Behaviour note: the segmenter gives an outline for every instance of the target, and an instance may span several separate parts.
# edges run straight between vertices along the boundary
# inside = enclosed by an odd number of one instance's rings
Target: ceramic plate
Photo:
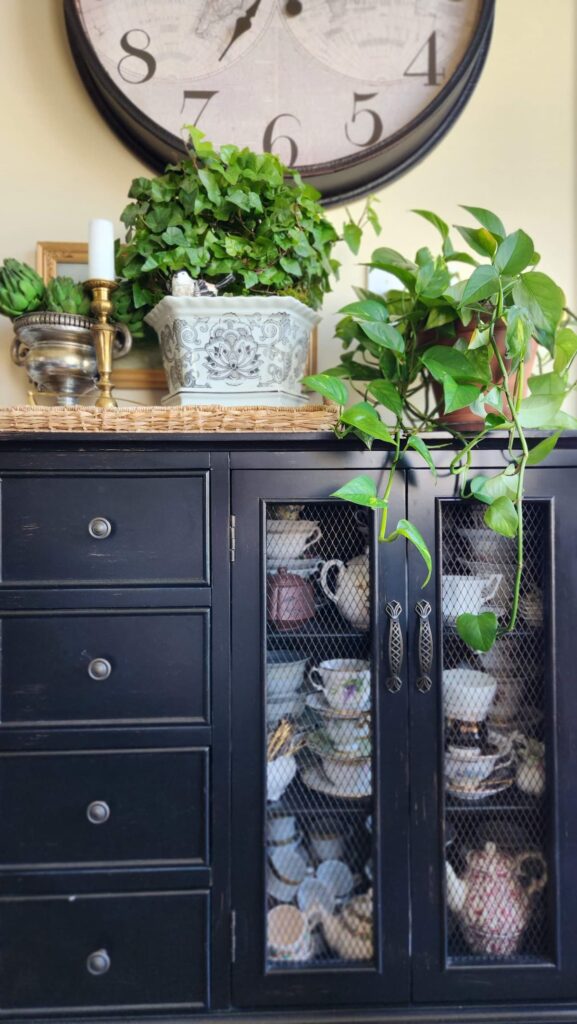
[[[288,559],[267,559],[267,574],[273,574],[277,572],[279,568],[284,568],[289,573],[303,577],[308,577],[317,572],[320,564],[319,560],[313,559]]]
[[[320,694],[309,694],[306,699],[306,705],[312,710],[327,718],[350,719],[358,719],[370,715],[370,709],[352,711],[338,710],[330,706]]]
[[[338,760],[338,755],[352,756],[364,758],[371,756],[372,746],[370,739],[362,738],[354,742],[345,748],[337,747],[333,742],[327,733],[323,730],[319,730],[310,734],[307,740],[308,747],[314,752],[321,756],[329,754],[334,758]]]
[[[501,781],[490,786],[486,785],[482,788],[472,790],[462,789],[461,788],[447,785],[447,792],[453,797],[462,800],[471,802],[484,800],[505,790],[511,787],[515,781],[512,777]]]
[[[302,773],[302,778],[304,783],[311,789],[329,796],[347,799],[362,799],[372,796],[372,789],[362,790],[347,790],[341,789],[334,784],[320,771],[315,768],[307,768]]]

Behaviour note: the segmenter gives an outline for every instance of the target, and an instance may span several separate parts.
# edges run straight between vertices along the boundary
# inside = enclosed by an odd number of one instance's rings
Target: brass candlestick
[[[92,279],[85,282],[86,286],[92,293],[91,308],[95,315],[97,322],[91,327],[99,375],[97,383],[100,393],[95,405],[101,408],[112,408],[117,407],[117,403],[112,394],[111,378],[112,366],[112,355],[117,329],[117,325],[110,323],[108,318],[112,309],[110,294],[116,287],[116,282],[102,279]]]

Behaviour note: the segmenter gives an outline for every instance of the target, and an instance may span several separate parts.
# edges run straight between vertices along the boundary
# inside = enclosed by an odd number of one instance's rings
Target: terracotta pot
[[[440,422],[461,431],[478,431],[484,421],[481,417],[472,412],[470,408],[466,407],[446,414],[442,411],[438,417]],[[448,337],[437,331],[424,332],[422,336],[423,347],[430,347],[434,345],[453,346],[456,340],[462,339],[469,343],[477,326],[475,318],[466,328],[463,324],[458,324],[455,337]],[[505,356],[506,350],[506,323],[501,320],[496,324],[494,335],[498,350],[509,370],[510,362]],[[535,363],[537,351],[537,343],[533,338],[525,362],[525,375],[523,397],[528,394],[527,381],[532,372]],[[490,363],[493,385],[500,385],[503,379],[497,358],[493,356]],[[443,387],[440,382],[433,380],[432,385],[435,402],[443,402]],[[517,371],[508,375],[509,388],[513,392],[517,377]],[[504,402],[503,414],[510,418],[509,410]]]

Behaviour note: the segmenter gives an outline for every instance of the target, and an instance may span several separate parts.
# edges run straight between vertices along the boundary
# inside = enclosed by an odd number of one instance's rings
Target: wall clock
[[[72,50],[83,80],[106,119],[143,160],[159,170],[183,151],[183,124],[197,124],[215,144],[230,142],[275,152],[288,164],[296,167],[321,190],[327,203],[334,203],[374,189],[410,168],[444,135],[466,103],[478,79],[488,50],[494,14],[494,0],[162,0],[64,0],[66,22]]]

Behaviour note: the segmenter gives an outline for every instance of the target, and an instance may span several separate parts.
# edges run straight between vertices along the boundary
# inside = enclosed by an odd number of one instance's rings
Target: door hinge
[[[231,562],[235,562],[236,546],[236,515],[230,515],[229,520],[229,557]]]
[[[230,915],[231,925],[231,962],[234,964],[236,961],[236,911],[232,910]]]

